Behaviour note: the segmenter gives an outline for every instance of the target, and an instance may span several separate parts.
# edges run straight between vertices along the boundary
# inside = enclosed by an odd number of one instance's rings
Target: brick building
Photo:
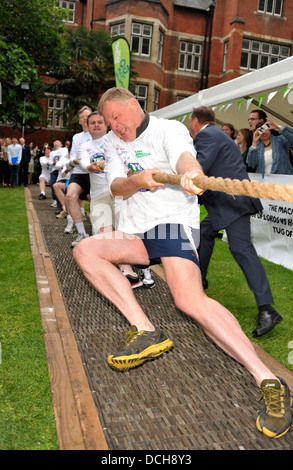
[[[136,94],[143,108],[150,112],[168,105],[195,93],[201,89],[213,86],[292,55],[293,27],[293,0],[97,0],[57,0],[57,5],[68,9],[68,25],[72,27],[79,25],[94,29],[105,28],[114,36],[123,36],[128,40],[132,54],[132,67],[139,76],[135,79]],[[36,132],[30,137],[40,145],[39,138],[49,141],[64,134],[61,121],[54,118],[66,98],[59,96],[48,96],[44,109],[51,122],[47,128]]]

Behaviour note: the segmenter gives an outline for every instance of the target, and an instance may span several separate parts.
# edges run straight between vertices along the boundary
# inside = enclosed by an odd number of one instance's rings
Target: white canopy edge
[[[203,106],[215,106],[240,99],[246,97],[250,97],[255,94],[264,93],[269,90],[279,89],[286,86],[293,88],[293,56],[281,61],[252,72],[246,74],[229,81],[201,91],[180,101],[158,110],[151,113],[151,115],[161,118],[165,118],[172,119],[192,112],[194,107]]]

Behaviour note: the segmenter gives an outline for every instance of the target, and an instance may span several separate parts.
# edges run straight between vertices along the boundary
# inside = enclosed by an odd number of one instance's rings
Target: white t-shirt
[[[267,151],[266,148],[264,153],[265,163],[265,175],[269,175],[271,174],[271,170],[273,161],[272,149],[268,149]]]
[[[91,134],[88,132],[81,132],[76,134],[73,137],[72,143],[72,147],[70,153],[70,162],[71,160],[72,164],[74,159],[78,159],[78,155],[79,147],[82,144],[91,140],[92,140]],[[79,165],[73,164],[75,165],[72,171],[72,174],[79,174],[88,173],[87,171],[83,171],[80,167]]]
[[[171,121],[150,116],[150,120],[146,129],[132,142],[125,142],[117,137],[112,130],[108,133],[104,145],[104,151],[106,159],[105,171],[110,188],[114,179],[120,177],[127,177],[127,172],[131,169],[139,170],[157,168],[171,174],[176,174],[176,168],[177,160],[184,151],[189,151],[196,159],[196,154],[191,137],[186,127],[178,121]],[[199,228],[199,210],[197,197],[187,195],[180,186],[165,185],[153,191],[147,190],[140,190],[122,201],[118,229],[127,233],[142,233],[159,224],[168,223],[182,224],[197,229]]]
[[[66,180],[70,178],[70,172],[69,170],[66,174],[65,170],[68,169],[67,166],[67,165],[69,161],[69,155],[67,150],[67,154],[64,153],[57,162],[54,168],[56,169],[54,170],[58,170],[58,174],[56,182],[58,182],[61,180]]]
[[[96,199],[102,194],[109,191],[106,175],[105,173],[98,173],[88,172],[87,167],[94,161],[105,161],[103,148],[106,135],[98,139],[89,141],[84,143],[80,145],[79,150],[78,157],[79,161],[79,165],[82,170],[87,172],[90,176],[90,191],[91,199]]]
[[[51,153],[49,158],[45,157],[47,156],[42,156],[39,161],[41,166],[41,173],[40,177],[44,177],[48,183],[49,181],[50,183],[50,174],[52,170],[53,164],[52,166],[52,162]]]
[[[53,164],[54,162],[58,162],[62,157],[68,157],[68,149],[65,147],[61,147],[60,149],[54,150],[50,153],[50,157],[52,161],[52,163],[53,166],[51,171],[56,171],[54,170],[60,169]]]

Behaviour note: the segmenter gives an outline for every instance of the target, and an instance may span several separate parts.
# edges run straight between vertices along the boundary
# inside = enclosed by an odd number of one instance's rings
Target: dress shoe
[[[208,280],[206,278],[202,278],[202,282],[203,288],[204,290],[208,289]]]
[[[263,335],[271,331],[274,327],[276,325],[281,322],[283,318],[282,317],[277,311],[277,310],[272,307],[271,307],[266,310],[260,311],[258,314],[258,325],[256,329],[252,332],[253,337],[258,337]]]

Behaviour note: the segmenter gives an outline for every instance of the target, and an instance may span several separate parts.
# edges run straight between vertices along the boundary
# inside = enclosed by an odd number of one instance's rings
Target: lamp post
[[[25,117],[26,99],[26,91],[29,90],[29,83],[27,82],[22,82],[21,85],[21,89],[24,90],[24,106],[23,111],[22,128],[22,137],[24,137],[25,121]]]

